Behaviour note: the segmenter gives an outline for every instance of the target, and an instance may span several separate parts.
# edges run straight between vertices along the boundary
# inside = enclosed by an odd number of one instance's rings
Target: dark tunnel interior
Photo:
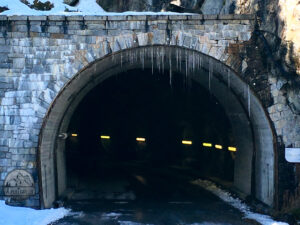
[[[168,197],[169,190],[163,188],[163,183],[178,185],[178,180],[182,180],[182,184],[196,178],[216,178],[228,182],[233,182],[235,152],[228,151],[228,146],[236,146],[229,121],[222,106],[212,94],[198,83],[181,74],[174,73],[170,82],[169,71],[130,70],[112,77],[102,82],[83,99],[73,115],[68,129],[69,135],[66,144],[67,186],[74,191],[73,198],[78,199],[128,199],[132,200],[145,197],[154,198]]]

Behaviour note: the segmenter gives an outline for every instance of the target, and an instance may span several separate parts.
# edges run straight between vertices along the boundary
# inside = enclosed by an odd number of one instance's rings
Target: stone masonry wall
[[[268,109],[277,132],[282,138],[286,146],[299,143],[299,129],[290,121],[300,121],[299,116],[293,114],[286,104],[278,91],[282,86],[282,79],[269,77],[265,70],[255,71],[255,65],[261,64],[261,68],[265,68],[259,44],[252,33],[254,29],[254,18],[250,15],[171,15],[167,16],[79,16],[14,16],[10,17],[0,16],[0,187],[1,187],[7,174],[15,168],[24,169],[33,175],[36,186],[36,195],[18,204],[35,207],[39,206],[37,161],[38,139],[43,120],[51,104],[63,86],[79,71],[93,61],[111,53],[140,46],[157,45],[174,45],[199,51],[221,61],[241,75],[258,94],[266,109]],[[4,197],[2,188],[0,188],[0,199]]]

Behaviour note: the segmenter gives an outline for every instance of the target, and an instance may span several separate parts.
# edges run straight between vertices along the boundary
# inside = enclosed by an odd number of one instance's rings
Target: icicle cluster
[[[164,74],[168,70],[169,83],[172,88],[173,72],[174,70],[178,71],[185,75],[184,77],[187,89],[189,88],[191,79],[195,72],[205,68],[202,67],[204,63],[209,64],[206,67],[208,71],[208,89],[211,94],[213,86],[214,66],[214,62],[212,58],[204,59],[202,55],[196,52],[185,49],[176,48],[167,48],[164,46],[154,46],[146,48],[135,48],[125,52],[121,52],[119,57],[121,68],[127,63],[131,65],[136,64],[141,64],[143,69],[147,66],[151,68],[153,76],[155,73],[155,68],[158,70],[159,74]],[[250,117],[251,105],[251,95],[250,86],[246,86],[244,90],[244,98],[248,101],[247,108],[249,117]],[[231,72],[229,68],[224,71],[224,81],[226,81],[228,90],[231,91]],[[114,55],[113,59],[114,61],[116,57]],[[226,79],[226,72],[227,74],[227,82]],[[152,65],[150,67],[149,63]]]
[[[141,64],[143,69],[145,68],[145,64],[150,61],[151,63],[152,74],[154,74],[154,69],[157,68],[158,72],[164,74],[168,69],[169,75],[169,82],[172,87],[172,77],[174,69],[185,74],[185,79],[188,80],[190,75],[194,73],[197,70],[201,69],[203,65],[203,60],[202,55],[194,52],[191,54],[189,50],[183,49],[176,49],[173,53],[173,49],[167,49],[162,46],[153,46],[146,49],[145,48],[141,49],[139,48],[133,49],[129,51],[123,52],[120,53],[120,64],[122,68],[125,62],[131,65],[136,64],[136,63]],[[210,72],[210,78],[212,75],[213,71]]]

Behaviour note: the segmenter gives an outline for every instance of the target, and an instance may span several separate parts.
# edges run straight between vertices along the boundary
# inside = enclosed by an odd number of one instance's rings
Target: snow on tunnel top
[[[32,16],[49,15],[63,15],[67,16],[78,15],[92,15],[105,16],[128,15],[194,15],[191,13],[163,12],[135,12],[131,11],[119,13],[115,12],[107,12],[94,0],[80,0],[76,6],[72,6],[65,4],[63,0],[49,0],[49,4],[53,4],[52,5],[50,10],[38,10],[30,7],[32,7],[34,3],[34,0],[28,0],[26,4],[19,0],[1,0],[0,7],[1,11],[1,7],[8,10],[3,11],[0,15],[14,16],[15,15],[28,15]],[[43,3],[47,2],[47,0],[39,0]]]

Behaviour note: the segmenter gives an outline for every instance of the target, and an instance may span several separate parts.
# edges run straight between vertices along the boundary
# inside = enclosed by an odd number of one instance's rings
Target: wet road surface
[[[217,200],[205,205],[205,203],[196,201],[192,202],[136,202],[129,203],[119,202],[74,202],[70,205],[73,211],[80,212],[56,222],[55,224],[66,225],[88,225],[92,224],[107,225],[132,225],[145,224],[168,225],[195,225],[199,224],[208,225],[230,224],[234,225],[251,224],[250,222],[242,219],[242,216],[239,211],[227,205],[219,200]]]
[[[54,223],[54,225],[144,225],[148,224],[159,225],[219,225],[240,225],[255,224],[250,221],[243,219],[243,215],[236,209],[227,204],[209,192],[195,185],[191,184],[191,180],[195,178],[179,171],[170,171],[170,169],[165,170],[164,174],[162,168],[155,170],[139,170],[139,174],[132,176],[136,179],[127,179],[129,183],[126,191],[134,194],[136,198],[129,200],[125,198],[107,200],[91,198],[88,200],[81,200],[75,199],[67,201],[64,207],[72,209],[72,214]],[[90,191],[97,195],[94,191],[98,188]],[[158,175],[156,171],[160,172]]]

